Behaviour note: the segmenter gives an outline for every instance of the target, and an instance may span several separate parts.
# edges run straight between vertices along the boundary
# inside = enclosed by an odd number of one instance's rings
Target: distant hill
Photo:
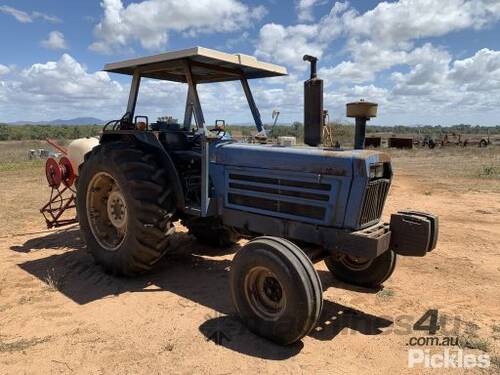
[[[105,121],[97,118],[89,117],[80,117],[76,118],[70,119],[63,120],[65,119],[58,119],[50,121],[19,121],[8,123],[8,125],[95,125],[104,125]]]

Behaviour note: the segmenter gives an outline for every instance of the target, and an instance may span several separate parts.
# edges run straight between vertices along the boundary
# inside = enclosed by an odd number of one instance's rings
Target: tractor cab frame
[[[287,69],[277,65],[259,61],[255,57],[242,54],[229,54],[201,47],[192,48],[143,58],[133,59],[105,65],[104,71],[123,74],[132,76],[129,98],[125,114],[121,119],[112,121],[105,126],[104,138],[110,137],[114,133],[123,134],[123,131],[154,130],[159,128],[150,125],[147,116],[135,116],[136,106],[142,78],[148,78],[183,83],[188,85],[183,122],[181,128],[176,128],[173,132],[195,133],[194,138],[199,140],[201,160],[201,194],[200,205],[192,205],[183,198],[184,204],[182,210],[191,214],[198,214],[202,217],[208,216],[210,207],[209,186],[209,159],[208,142],[220,139],[207,128],[198,92],[198,85],[202,84],[235,81],[240,82],[249,106],[257,131],[256,138],[267,139],[259,110],[253,96],[248,80],[252,79],[274,77],[287,75]],[[193,117],[197,128],[196,132],[191,130]],[[219,132],[221,128],[216,121],[216,126],[213,130]]]

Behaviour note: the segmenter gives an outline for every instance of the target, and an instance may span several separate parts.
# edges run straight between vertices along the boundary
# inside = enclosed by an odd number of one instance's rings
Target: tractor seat
[[[186,131],[168,131],[161,134],[163,138],[162,140],[165,147],[169,152],[187,150],[189,150],[191,147],[190,143],[188,139]]]
[[[182,151],[178,150],[179,151],[171,151],[170,153],[173,159],[180,164],[182,164],[191,163],[192,161],[197,162],[201,159],[201,153],[198,151],[190,150],[186,150]]]

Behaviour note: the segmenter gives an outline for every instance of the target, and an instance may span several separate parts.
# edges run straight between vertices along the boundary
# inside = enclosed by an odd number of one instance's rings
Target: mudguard
[[[143,149],[153,153],[158,157],[158,160],[166,171],[170,181],[172,181],[172,184],[176,200],[176,208],[181,212],[185,212],[185,203],[184,194],[180,178],[174,163],[170,156],[153,132],[148,132],[132,130],[121,130],[119,131],[107,131],[103,133],[100,139],[100,143],[102,144],[119,140],[129,142],[133,142]]]

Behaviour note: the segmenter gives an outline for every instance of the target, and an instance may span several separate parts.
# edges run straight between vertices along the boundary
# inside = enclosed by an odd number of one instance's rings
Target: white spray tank
[[[68,157],[72,165],[74,173],[78,175],[79,166],[84,162],[84,155],[90,151],[99,144],[99,139],[94,137],[90,137],[88,138],[82,138],[74,140],[68,145]]]

